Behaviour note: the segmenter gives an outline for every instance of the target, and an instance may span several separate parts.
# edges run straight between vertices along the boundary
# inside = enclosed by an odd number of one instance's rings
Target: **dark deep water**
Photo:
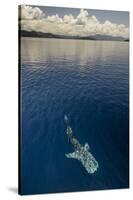
[[[22,193],[27,194],[74,191],[125,188],[129,186],[129,126],[129,82],[128,42],[67,40],[56,39],[22,38],[21,43],[21,76],[22,86],[21,90],[22,98],[22,165],[21,169],[22,185]],[[93,174],[88,174],[84,168],[78,160],[66,158],[65,153],[73,152],[73,149],[65,133],[64,118],[64,114],[67,114],[75,136],[81,144],[88,142],[91,152],[99,163],[98,171]]]

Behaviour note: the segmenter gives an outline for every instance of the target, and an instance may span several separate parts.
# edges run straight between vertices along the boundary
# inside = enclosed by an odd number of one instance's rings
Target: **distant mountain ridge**
[[[107,35],[102,35],[98,34],[90,36],[75,36],[61,35],[49,33],[38,32],[34,31],[29,31],[21,30],[20,32],[20,36],[23,37],[29,37],[44,38],[54,38],[67,39],[71,39],[86,40],[98,40],[113,41],[129,41],[128,37],[127,39],[122,37],[115,37]]]

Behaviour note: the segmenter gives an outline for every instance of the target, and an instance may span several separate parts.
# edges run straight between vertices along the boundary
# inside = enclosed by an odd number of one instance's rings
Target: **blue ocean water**
[[[21,82],[22,116],[21,127],[22,133],[21,150],[21,190],[23,194],[28,194],[76,191],[127,188],[129,185],[129,59],[129,42],[99,41],[92,41],[34,38],[21,38]],[[73,151],[72,145],[69,143],[65,132],[64,117],[65,113],[67,115],[75,136],[82,145],[87,141],[91,152],[98,162],[99,166],[98,170],[93,174],[88,174],[80,162],[74,159],[69,159],[64,155]]]

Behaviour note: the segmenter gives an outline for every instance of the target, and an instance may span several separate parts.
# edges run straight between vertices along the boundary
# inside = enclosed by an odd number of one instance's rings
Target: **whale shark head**
[[[71,153],[65,154],[67,158],[71,158],[79,160],[82,164],[88,173],[91,174],[95,173],[95,170],[96,172],[99,166],[98,163],[90,152],[89,150],[89,146],[87,142],[80,150],[81,151],[75,150],[75,151]]]

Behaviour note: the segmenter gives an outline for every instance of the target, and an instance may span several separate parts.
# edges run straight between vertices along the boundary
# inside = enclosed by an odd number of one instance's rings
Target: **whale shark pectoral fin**
[[[85,143],[84,148],[87,152],[88,151],[90,150],[90,145],[89,147],[88,143]]]
[[[77,153],[75,152],[71,153],[65,154],[67,158],[71,158],[78,159]]]

